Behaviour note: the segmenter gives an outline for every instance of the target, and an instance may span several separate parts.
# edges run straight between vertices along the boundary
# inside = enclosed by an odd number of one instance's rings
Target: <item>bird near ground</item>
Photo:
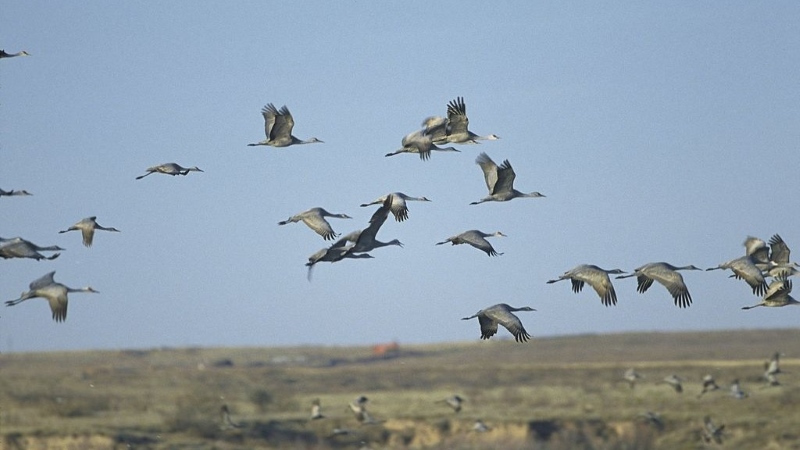
[[[661,431],[664,427],[664,423],[661,414],[651,411],[646,411],[646,412],[638,414],[637,417],[647,424],[654,426]]]
[[[476,163],[480,166],[483,172],[489,195],[481,199],[469,204],[474,205],[489,201],[507,201],[515,198],[528,197],[537,198],[546,196],[538,192],[523,193],[513,188],[513,186],[516,175],[514,170],[507,159],[498,167],[490,157],[485,153],[481,153],[476,159]]]
[[[646,292],[653,283],[653,281],[657,281],[667,289],[673,298],[675,305],[684,308],[691,305],[692,299],[681,274],[676,271],[682,270],[702,270],[692,265],[677,267],[665,262],[655,262],[646,264],[635,269],[633,273],[624,275],[620,275],[615,278],[620,279],[636,276],[638,284],[637,290],[640,294]]]
[[[504,254],[496,252],[492,245],[484,238],[489,237],[506,237],[506,235],[499,231],[492,233],[485,233],[479,230],[468,230],[457,235],[449,237],[444,241],[435,243],[435,245],[442,245],[449,242],[453,245],[468,244],[484,252],[489,256],[497,256]]]
[[[312,401],[311,415],[310,419],[313,420],[317,420],[325,418],[325,417],[321,412],[321,403],[319,399],[317,398]]]
[[[56,253],[48,257],[40,253],[43,251],[63,251],[64,249],[58,246],[50,246],[42,247],[20,237],[8,239],[0,238],[0,257],[5,259],[16,258],[28,258],[38,260],[52,260],[58,257],[61,253]]]
[[[463,398],[458,395],[453,395],[444,399],[438,400],[434,403],[441,403],[445,404],[453,409],[455,413],[461,412],[462,406],[464,401]]]
[[[585,283],[587,283],[596,291],[600,298],[602,303],[606,306],[616,305],[617,301],[617,297],[614,287],[609,278],[608,274],[624,274],[625,272],[619,269],[606,270],[594,265],[582,264],[566,272],[557,279],[546,281],[550,284],[563,280],[571,280],[573,292],[578,293],[583,289]]]
[[[0,59],[4,58],[8,58],[20,56],[29,56],[31,55],[27,52],[23,50],[15,53],[8,53],[4,50],[0,50]]]
[[[251,143],[247,146],[260,146],[285,147],[293,145],[316,143],[322,143],[324,142],[314,137],[305,140],[301,140],[291,134],[295,123],[292,115],[285,105],[279,110],[271,103],[262,108],[262,114],[265,124],[265,131],[266,139],[256,143]]]
[[[741,389],[740,383],[738,379],[734,379],[731,384],[729,390],[731,397],[738,399],[744,399],[749,396],[746,392]]]
[[[377,199],[369,203],[364,203],[359,206],[366,207],[378,204],[382,204],[389,199],[390,201],[390,210],[398,223],[408,219],[408,210],[406,202],[409,201],[418,201],[431,202],[427,197],[415,197],[409,196],[401,192],[394,192],[380,197]]]
[[[791,305],[798,305],[800,302],[794,299],[790,294],[792,290],[792,281],[782,277],[774,279],[770,284],[759,303],[751,306],[745,306],[741,309],[748,310],[761,306],[768,307],[781,307]]]
[[[705,415],[704,420],[702,435],[703,441],[708,444],[711,443],[722,444],[722,433],[725,427],[725,425],[716,426],[710,417],[711,416]]]
[[[43,298],[48,300],[52,314],[52,318],[57,322],[61,322],[65,321],[67,315],[68,297],[69,293],[87,292],[88,293],[99,293],[90,286],[76,289],[68,287],[54,280],[55,271],[52,271],[29,284],[29,290],[22,293],[18,299],[6,301],[6,306],[14,306],[26,300],[34,298]]]
[[[717,266],[706,269],[708,271],[722,269],[729,269],[733,272],[735,277],[742,279],[749,284],[755,295],[763,295],[767,289],[767,285],[764,277],[761,271],[756,265],[751,256],[746,255],[741,257],[722,263]]]
[[[780,361],[781,353],[776,351],[773,355],[770,360],[765,362],[764,365],[765,370],[765,374],[770,374],[774,375],[782,372],[780,368]]]
[[[472,428],[472,431],[481,433],[486,432],[491,430],[492,428],[486,424],[480,419],[477,419],[474,424]]]
[[[402,148],[386,154],[385,157],[393,156],[402,153],[415,153],[419,154],[421,160],[425,161],[429,159],[432,151],[453,152],[461,152],[453,147],[449,147],[441,148],[432,143],[432,137],[424,132],[424,130],[417,130],[405,136],[402,140]]]
[[[331,213],[320,207],[315,207],[290,217],[287,220],[278,222],[278,225],[285,225],[289,223],[295,223],[301,221],[318,234],[325,240],[334,240],[338,235],[333,230],[331,226],[325,217],[329,217],[347,219],[353,218],[345,214],[337,214]]]
[[[230,416],[230,411],[227,404],[223,404],[220,409],[221,423],[220,428],[224,430],[232,428],[240,428],[244,425],[233,422]]]
[[[656,384],[668,384],[674,389],[676,393],[683,393],[682,381],[683,382],[682,378],[674,374],[671,374]]]
[[[2,189],[0,189],[0,197],[7,196],[31,196],[32,194],[25,190],[14,190],[6,191]]]
[[[501,325],[509,331],[514,337],[517,342],[525,342],[531,337],[527,332],[519,318],[513,313],[519,311],[537,311],[527,306],[516,308],[504,303],[500,303],[481,310],[471,316],[462,318],[462,320],[469,320],[477,317],[481,328],[481,339],[488,339],[497,333],[498,325]]]
[[[458,97],[449,102],[447,108],[447,119],[435,116],[427,118],[423,123],[426,132],[431,135],[435,144],[455,143],[456,144],[479,144],[481,140],[497,140],[501,138],[494,134],[483,136],[478,135],[468,130],[469,122],[463,97]]]
[[[703,377],[702,383],[702,391],[698,394],[697,398],[701,398],[705,394],[712,391],[719,390],[720,388],[715,381],[714,377],[712,375],[708,374]]]
[[[633,389],[635,385],[639,379],[644,378],[640,374],[636,372],[634,368],[628,368],[623,375],[623,379],[628,383],[630,388]]]
[[[193,171],[200,172],[204,172],[204,171],[195,166],[187,168],[185,168],[175,163],[170,162],[147,168],[146,174],[142,175],[136,177],[137,180],[141,179],[151,174],[155,173],[159,173],[173,176],[182,175],[184,176]]]
[[[91,247],[93,242],[94,234],[95,230],[100,230],[114,232],[121,232],[117,229],[112,227],[103,227],[96,222],[96,216],[91,216],[81,220],[67,229],[59,231],[59,233],[65,233],[71,231],[81,231],[82,235],[83,243],[86,247]]]

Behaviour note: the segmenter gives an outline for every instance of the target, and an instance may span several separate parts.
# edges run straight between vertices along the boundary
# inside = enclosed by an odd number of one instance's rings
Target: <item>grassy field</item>
[[[0,355],[0,435],[3,449],[30,448],[76,448],[233,449],[256,448],[319,449],[353,448],[530,449],[694,449],[699,448],[800,449],[800,329],[695,333],[648,333],[537,338],[526,344],[502,341],[406,346],[390,357],[374,357],[370,347],[226,348],[161,349]],[[359,425],[346,405],[360,394],[369,397],[368,410],[381,424]],[[776,351],[783,352],[781,386],[766,387],[763,363]],[[704,443],[700,435],[704,415],[725,426],[722,445]],[[712,374],[723,389],[698,398],[703,375]],[[435,401],[457,394],[467,400],[460,414]],[[682,395],[658,381],[674,372],[685,380]],[[728,385],[737,377],[750,397],[738,401],[728,394]],[[645,377],[631,390],[621,376],[630,366]],[[326,419],[309,421],[311,400],[320,398]],[[227,405],[238,427],[225,427],[220,417],[220,406]],[[657,426],[639,417],[648,410],[662,415],[663,426]],[[471,430],[477,418],[492,428],[482,433]],[[330,436],[334,428],[351,430],[348,435]]]

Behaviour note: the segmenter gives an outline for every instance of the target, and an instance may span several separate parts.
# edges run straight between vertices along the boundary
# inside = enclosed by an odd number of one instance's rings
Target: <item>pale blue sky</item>
[[[743,254],[742,240],[750,234],[767,239],[775,232],[800,251],[796,181],[800,158],[800,6],[795,2],[436,2],[5,2],[0,20],[0,49],[29,51],[33,57],[0,60],[0,189],[29,189],[34,197],[0,198],[0,235],[68,249],[56,261],[0,260],[0,300],[14,300],[32,280],[54,269],[58,281],[75,288],[89,284],[102,294],[73,294],[66,323],[55,324],[43,299],[0,310],[0,351],[187,346],[350,345],[396,340],[402,343],[479,340],[478,324],[458,320],[498,301],[539,310],[520,316],[533,336],[637,330],[683,330],[797,326],[800,309],[739,309],[758,301],[747,286],[721,272],[689,272],[684,275],[695,302],[686,310],[677,309],[663,286],[638,295],[635,279],[615,280],[619,305],[605,308],[591,289],[575,295],[566,283],[544,283],[582,262],[629,270],[652,260],[709,267]],[[373,210],[357,206],[394,190],[430,198],[432,203],[411,203],[408,222],[387,221],[378,238],[399,238],[406,246],[375,250],[375,259],[318,264],[311,284],[306,279],[305,258],[327,244],[301,223],[278,227],[277,222],[315,205],[353,216],[352,220],[330,219],[335,230],[343,234],[365,226]],[[448,100],[464,96],[473,132],[499,134],[502,140],[460,148],[462,153],[435,153],[427,163],[412,154],[385,158],[428,115],[444,115]],[[486,194],[480,168],[473,162],[480,151],[514,164],[519,191],[540,191],[548,197],[468,206]],[[245,146],[264,138],[260,110],[264,104],[287,105],[296,119],[295,136],[320,138],[326,143],[281,149]],[[472,248],[433,245],[447,237],[472,228],[509,235],[492,241],[502,256],[493,259]],[[122,233],[97,233],[93,248],[83,248],[78,233],[56,233],[90,214]],[[136,181],[148,166],[171,161],[205,170],[182,178],[155,175]]]

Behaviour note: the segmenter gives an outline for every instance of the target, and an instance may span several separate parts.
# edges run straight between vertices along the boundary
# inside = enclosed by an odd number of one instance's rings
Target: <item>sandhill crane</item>
[[[347,405],[353,413],[356,419],[363,425],[377,424],[385,421],[382,420],[376,420],[367,412],[366,405],[369,399],[365,396],[361,395]]]
[[[742,245],[745,247],[745,255],[750,257],[753,262],[757,264],[766,264],[769,262],[770,248],[768,247],[766,242],[759,238],[748,235]]]
[[[459,413],[462,408],[463,402],[464,402],[463,398],[458,395],[454,395],[447,398],[440,400],[438,400],[434,403],[441,403],[445,404],[453,409],[455,413]]]
[[[751,286],[752,290],[755,295],[763,295],[767,289],[767,284],[761,271],[756,265],[751,256],[746,255],[741,257],[722,263],[717,266],[706,269],[708,271],[722,269],[728,269],[732,270],[736,278],[741,278]]]
[[[641,419],[646,423],[654,426],[660,430],[664,429],[664,423],[662,417],[659,413],[651,411],[647,411],[643,413],[640,413],[637,417]]]
[[[433,144],[432,137],[424,132],[424,130],[417,130],[405,136],[402,140],[402,148],[384,155],[387,157],[403,153],[418,153],[421,160],[425,161],[429,159],[432,151],[440,151],[459,152],[461,151],[451,147],[442,148]]]
[[[798,273],[797,264],[790,262],[790,249],[780,235],[776,234],[770,238],[769,243],[771,252],[769,266],[766,271],[767,275],[773,277],[786,276],[786,277],[794,275]]]
[[[739,399],[743,399],[748,397],[748,394],[742,390],[738,379],[734,379],[731,385],[729,391],[732,398]]]
[[[231,420],[230,411],[227,404],[223,404],[220,409],[221,423],[220,428],[224,430],[232,428],[240,428],[244,425],[235,423]]]
[[[285,225],[289,223],[295,223],[301,221],[318,234],[325,240],[333,240],[337,235],[333,230],[331,226],[324,217],[329,217],[347,219],[353,218],[345,214],[337,214],[331,213],[324,209],[319,207],[315,207],[297,214],[288,218],[287,220],[278,222],[278,225]]]
[[[537,198],[546,196],[538,192],[523,193],[513,188],[513,184],[516,176],[513,168],[507,159],[498,167],[490,157],[485,153],[481,153],[476,159],[476,163],[480,166],[484,174],[485,182],[490,194],[478,201],[472,202],[469,204],[474,205],[489,201],[507,201],[515,198],[528,197]]]
[[[715,381],[712,375],[708,374],[703,377],[702,383],[702,391],[698,394],[697,398],[701,397],[705,394],[712,391],[719,390],[720,388]]]
[[[761,306],[770,307],[781,307],[789,305],[796,305],[800,303],[791,296],[790,294],[792,290],[792,281],[785,278],[778,277],[772,281],[764,294],[760,303],[750,306],[741,307],[746,310]]]
[[[141,179],[153,173],[159,173],[174,176],[181,175],[185,176],[190,172],[204,172],[204,171],[195,166],[187,168],[181,166],[176,163],[170,162],[150,167],[146,169],[147,173],[136,177],[137,180]]]
[[[692,299],[681,274],[676,271],[681,270],[702,270],[692,265],[677,267],[664,262],[658,262],[654,263],[649,263],[635,269],[633,273],[625,275],[620,275],[615,278],[620,279],[636,276],[638,284],[637,289],[638,293],[643,293],[647,291],[654,281],[658,281],[669,291],[673,298],[675,305],[683,308],[691,305]]]
[[[499,231],[492,233],[485,233],[479,230],[468,230],[457,235],[449,237],[444,241],[435,243],[435,245],[441,245],[449,242],[453,245],[468,244],[484,252],[489,256],[496,256],[504,254],[496,252],[493,246],[484,238],[493,236],[502,237],[506,237],[506,235]]]
[[[54,280],[55,271],[52,271],[29,284],[29,291],[23,292],[19,298],[5,302],[7,306],[13,306],[29,299],[36,298],[44,298],[48,300],[52,313],[52,318],[57,322],[61,322],[66,319],[69,293],[85,292],[90,293],[99,293],[89,286],[76,289],[68,287]]]
[[[322,143],[324,142],[314,137],[304,140],[300,140],[292,134],[294,123],[293,116],[285,105],[279,110],[271,103],[262,108],[262,114],[265,124],[265,131],[266,139],[260,142],[247,144],[250,146],[260,146],[285,147],[293,145],[316,143]]]
[[[628,368],[623,375],[623,379],[628,383],[630,388],[633,389],[637,381],[643,377],[632,368]]]
[[[8,239],[0,238],[0,257],[5,259],[16,258],[29,258],[37,260],[54,260],[61,254],[59,252],[47,257],[38,252],[47,251],[63,251],[64,249],[58,246],[50,246],[42,247],[20,237]]]
[[[71,231],[81,231],[83,243],[86,247],[91,247],[93,240],[95,230],[100,230],[114,232],[121,232],[117,229],[112,227],[103,227],[96,222],[96,216],[91,216],[81,220],[67,229],[59,231],[59,233],[65,233]]]
[[[29,56],[31,55],[27,52],[23,50],[15,53],[8,53],[4,50],[0,50],[0,59],[4,58],[8,58],[20,56]]]
[[[491,427],[485,424],[481,419],[477,419],[474,424],[472,428],[472,431],[481,433],[486,432],[491,430]]]
[[[305,265],[308,267],[307,278],[310,282],[312,277],[313,267],[319,262],[336,262],[345,258],[358,259],[374,258],[367,253],[350,253],[362,231],[361,229],[347,234],[335,242],[329,247],[321,249],[315,253],[308,257],[308,261]]]
[[[2,189],[0,189],[0,197],[5,196],[31,196],[32,194],[25,190],[14,190],[6,191]]]
[[[780,352],[775,352],[769,361],[764,362],[765,374],[775,375],[782,372],[780,368],[780,359],[781,355]]]
[[[408,209],[406,203],[408,201],[419,201],[430,202],[430,200],[425,197],[415,197],[409,196],[401,192],[394,192],[380,197],[377,199],[369,203],[364,203],[359,206],[365,207],[377,204],[383,204],[388,198],[390,201],[390,210],[398,223],[408,219]]]
[[[616,305],[617,301],[617,297],[614,287],[609,278],[608,274],[624,274],[625,272],[619,269],[606,270],[594,265],[582,264],[566,272],[557,279],[546,281],[550,284],[567,279],[571,280],[573,292],[578,293],[583,289],[584,283],[588,283],[598,294],[602,303],[606,306]]]
[[[429,133],[431,133],[436,144],[452,143],[465,144],[478,144],[480,140],[496,140],[501,138],[494,134],[483,136],[479,136],[468,129],[469,122],[463,97],[459,97],[449,102],[447,108],[447,120],[439,117],[433,117],[426,119],[423,123]]]
[[[377,233],[386,220],[390,212],[391,206],[390,198],[388,198],[381,207],[374,213],[370,219],[368,227],[364,229],[359,233],[352,246],[348,248],[346,254],[369,252],[377,248],[393,245],[403,247],[403,244],[398,239],[394,239],[388,242],[377,241],[376,237]]]
[[[711,443],[722,444],[722,433],[725,427],[725,425],[716,426],[711,419],[707,414],[704,419],[702,438],[705,443]]]
[[[481,310],[471,316],[462,318],[462,320],[469,320],[477,317],[481,328],[481,339],[487,339],[496,334],[498,328],[498,324],[507,329],[515,338],[516,342],[525,342],[531,337],[524,328],[523,324],[517,316],[512,312],[523,311],[537,311],[527,306],[516,308],[504,303],[500,303]]]
[[[321,403],[319,399],[317,398],[312,401],[311,415],[310,420],[318,420],[326,417],[321,413]]]
[[[683,382],[682,378],[674,374],[671,374],[656,384],[662,384],[662,383],[670,385],[674,389],[676,393],[683,393],[682,381]]]

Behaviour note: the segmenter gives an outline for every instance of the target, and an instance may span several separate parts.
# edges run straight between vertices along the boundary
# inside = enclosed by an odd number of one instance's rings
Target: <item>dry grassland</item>
[[[40,448],[104,449],[109,448],[198,449],[284,448],[288,449],[389,448],[474,449],[700,449],[705,448],[800,449],[800,329],[695,333],[653,333],[537,338],[526,344],[495,340],[485,342],[408,346],[387,358],[373,357],[370,347],[228,348],[161,349],[0,355],[0,437],[3,449]],[[358,395],[367,395],[369,412],[384,423],[360,426],[346,405]],[[776,350],[784,353],[780,386],[766,387],[763,364]],[[722,445],[702,442],[702,419],[706,414],[725,427]],[[674,372],[685,380],[683,394],[678,394],[658,380]],[[705,374],[712,374],[723,389],[697,398]],[[467,401],[459,414],[436,401],[457,393]],[[631,366],[645,377],[633,390],[622,379],[623,372]],[[739,401],[727,394],[731,380],[738,378],[749,397]],[[320,398],[326,419],[308,421],[312,399]],[[237,428],[222,426],[219,411],[225,403]],[[662,416],[663,427],[650,424],[639,416],[650,410]],[[477,418],[492,428],[483,434],[471,430]],[[333,428],[350,429],[350,434],[330,437]]]

